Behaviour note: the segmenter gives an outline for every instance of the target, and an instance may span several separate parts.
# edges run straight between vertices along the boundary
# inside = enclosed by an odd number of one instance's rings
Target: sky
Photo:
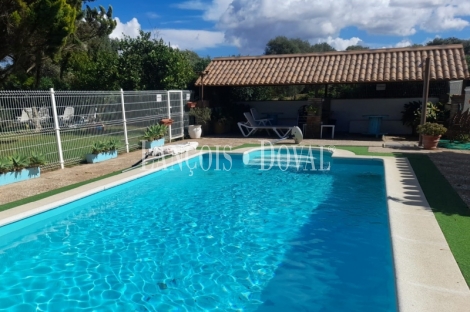
[[[170,0],[97,0],[88,5],[95,6],[113,7],[113,15],[118,24],[111,37],[122,38],[124,34],[133,37],[137,36],[140,29],[153,34],[157,38],[161,38],[172,46],[195,51],[201,56],[219,57],[237,55],[262,55],[267,42],[277,36],[307,40],[312,44],[326,42],[338,50],[344,50],[350,45],[362,45],[374,48],[404,47],[415,43],[423,44],[437,37],[455,37],[463,39],[470,39],[470,1],[466,0],[232,0],[188,0],[184,1]]]

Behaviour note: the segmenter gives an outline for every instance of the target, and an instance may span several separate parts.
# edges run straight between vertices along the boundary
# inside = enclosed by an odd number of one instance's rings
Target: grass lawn
[[[357,155],[374,156],[407,157],[416,175],[426,197],[444,234],[452,252],[460,268],[467,283],[470,284],[470,210],[450,184],[431,161],[427,155],[418,154],[396,153],[372,153],[368,152],[368,147],[360,146],[336,146],[336,148],[351,151]],[[6,204],[0,206],[0,211],[8,209],[24,204],[35,201],[96,181],[122,173],[118,171],[94,179],[82,182]],[[233,150],[252,147],[258,147],[260,144],[244,144],[231,149]]]

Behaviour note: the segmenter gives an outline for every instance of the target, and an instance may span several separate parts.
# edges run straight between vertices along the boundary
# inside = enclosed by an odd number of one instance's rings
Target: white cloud
[[[160,17],[159,15],[154,12],[147,12],[146,15],[148,18],[155,19]]]
[[[397,36],[402,37],[411,36],[422,30],[429,32],[436,32],[452,30],[461,30],[470,24],[464,17],[470,16],[470,2],[457,0],[337,0],[333,1],[315,0],[213,0],[207,7],[203,15],[205,20],[217,22],[218,29],[224,32],[227,40],[231,42],[236,41],[240,43],[242,54],[249,53],[261,53],[267,41],[278,35],[282,35],[293,38],[297,37],[316,43],[319,39],[328,38],[339,47],[345,46],[341,40],[352,40],[338,38],[342,29],[349,27],[356,27],[372,34]]]
[[[357,45],[362,41],[361,39],[357,37],[353,37],[349,39],[344,39],[337,37],[338,38],[333,38],[330,36],[325,39],[319,39],[318,42],[326,42],[337,50],[340,51],[346,50],[346,48],[350,46]]]
[[[112,38],[116,38],[120,39],[124,38],[124,34],[125,35],[136,38],[138,36],[141,28],[141,26],[136,18],[131,19],[131,20],[124,24],[122,23],[118,17],[115,18],[115,19],[117,23],[116,27],[110,35],[109,37]]]
[[[175,4],[173,6],[181,9],[192,10],[199,10],[204,11],[207,7],[208,6],[201,1],[199,0],[189,0],[191,1],[187,1]]]
[[[394,46],[398,48],[411,46],[414,43],[411,40],[407,39],[403,39],[403,40],[399,42]]]
[[[224,36],[223,32],[202,30],[178,29],[157,29],[158,36],[162,38],[165,42],[169,42],[171,46],[176,47],[180,49],[199,50],[216,47],[222,45],[226,45]]]

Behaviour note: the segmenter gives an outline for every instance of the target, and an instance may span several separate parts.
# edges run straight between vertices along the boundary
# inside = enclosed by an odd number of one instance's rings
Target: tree
[[[119,42],[119,71],[122,75],[120,80],[123,88],[127,90],[151,90],[180,89],[185,88],[194,76],[194,73],[186,56],[177,49],[174,49],[166,45],[162,40],[150,39],[151,34],[141,31],[139,36],[135,38],[126,37]]]
[[[470,55],[470,40],[465,40],[453,37],[448,37],[450,38],[436,38],[426,43],[427,46],[436,45],[443,45],[458,44],[462,44],[464,48],[464,52],[466,55]]]
[[[27,73],[34,70],[35,87],[39,86],[42,66],[45,58],[54,58],[66,42],[67,37],[75,31],[75,23],[76,17],[81,8],[81,0],[7,0],[6,7],[7,13],[2,14],[0,23],[7,26],[2,31],[2,40],[8,40],[6,46],[1,49],[0,60],[6,61],[8,65],[3,68],[1,78],[5,79],[8,74],[19,67]]]
[[[462,44],[464,49],[464,52],[466,56],[466,60],[469,72],[470,70],[470,40],[465,40],[453,37],[448,37],[450,38],[436,38],[426,43],[427,46],[434,45],[441,45],[458,44]]]
[[[322,52],[335,51],[335,49],[327,43],[319,43],[312,45],[307,41],[299,38],[290,39],[284,36],[278,36],[267,43],[265,50],[265,55],[279,54],[294,54],[301,53]]]
[[[327,52],[336,51],[336,49],[332,47],[332,46],[327,43],[318,43],[313,45],[312,45],[309,52]]]
[[[370,48],[365,46],[359,45],[351,45],[353,46],[348,46],[346,49],[346,51],[361,50],[367,50]]]

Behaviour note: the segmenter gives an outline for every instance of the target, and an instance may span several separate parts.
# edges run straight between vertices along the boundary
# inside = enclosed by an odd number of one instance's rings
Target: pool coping
[[[370,156],[358,156],[349,151],[336,149],[333,154],[333,158],[374,159],[379,159],[383,161],[385,173],[385,180],[394,265],[398,307],[399,311],[427,312],[454,311],[467,311],[470,304],[470,291],[444,237],[430,206],[427,201],[410,164],[406,158]],[[148,166],[147,170],[137,169],[87,184],[65,192],[0,212],[0,227],[55,208],[76,200],[153,173],[169,166],[183,162],[197,156],[212,151],[193,151],[183,156],[177,156]],[[230,154],[242,154],[261,149],[250,147],[226,152]]]

